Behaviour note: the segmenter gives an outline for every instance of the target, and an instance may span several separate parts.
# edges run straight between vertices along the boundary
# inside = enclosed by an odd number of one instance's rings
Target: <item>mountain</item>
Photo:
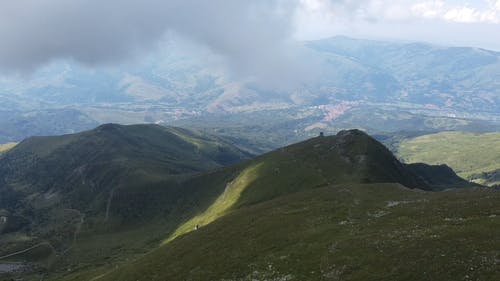
[[[424,163],[407,165],[400,163],[386,147],[362,131],[356,130],[340,131],[336,136],[318,137],[270,152],[243,164],[235,172],[233,167],[229,168],[234,177],[221,185],[212,187],[213,190],[219,190],[213,196],[213,205],[201,204],[197,211],[197,215],[178,228],[168,239],[172,239],[185,232],[190,231],[197,225],[206,225],[233,208],[256,204],[295,192],[327,186],[346,184],[397,183],[410,188],[433,191],[449,188],[466,187],[473,187],[477,186],[460,178],[447,166],[430,166]],[[221,176],[229,173],[226,171],[221,171]],[[215,174],[210,177],[220,177]]]
[[[0,215],[3,219],[0,224],[0,256],[34,246],[39,253],[29,255],[27,260],[44,260],[50,264],[56,255],[61,255],[73,247],[77,237],[99,233],[103,235],[119,229],[129,229],[147,224],[151,221],[164,219],[163,215],[173,213],[178,203],[190,189],[183,189],[179,183],[195,174],[245,160],[252,156],[223,139],[180,128],[151,125],[125,125],[107,124],[82,133],[58,136],[28,138],[0,156]]]
[[[401,163],[381,144],[361,131],[349,130],[330,137],[318,137],[271,152],[246,162],[187,180],[186,186],[197,186],[195,194],[205,192],[193,209],[186,212],[184,221],[154,250],[118,267],[109,264],[99,267],[84,268],[82,272],[62,273],[56,277],[62,280],[333,280],[366,280],[374,277],[395,280],[414,280],[424,275],[432,279],[451,280],[466,273],[479,279],[492,280],[498,277],[496,252],[491,250],[499,243],[496,218],[499,193],[493,190],[472,188],[449,190],[445,192],[423,192],[421,188],[426,189],[440,188],[458,179],[446,166],[434,167],[421,164],[408,166]],[[454,186],[475,186],[459,179]],[[443,270],[445,264],[453,265]],[[411,190],[402,184],[415,188]]]
[[[69,62],[56,62],[33,74],[32,79],[0,78],[0,143],[18,141],[33,134],[53,135],[76,132],[92,128],[100,124],[113,122],[122,124],[155,123],[179,126],[183,124],[200,125],[198,120],[237,119],[250,116],[243,123],[234,121],[231,126],[263,127],[259,131],[275,130],[266,126],[278,124],[287,126],[287,132],[298,131],[296,142],[317,134],[316,129],[333,132],[348,128],[360,128],[375,133],[405,130],[498,130],[500,106],[499,94],[500,56],[498,52],[474,48],[437,46],[423,43],[365,40],[342,37],[334,37],[322,40],[302,42],[307,53],[306,60],[318,62],[312,71],[315,79],[292,89],[279,89],[233,79],[210,63],[216,56],[210,53],[189,52],[171,42],[143,61],[115,69],[91,69]],[[282,141],[273,148],[292,143]],[[265,135],[264,140],[275,136]]]
[[[386,102],[392,100],[417,104],[430,105],[441,108],[451,108],[469,111],[480,111],[499,112],[498,82],[500,77],[500,53],[483,49],[460,47],[447,47],[413,42],[407,43],[352,39],[345,37],[337,37],[329,39],[315,41],[307,43],[311,48],[333,58],[335,61],[346,59],[363,71],[354,80],[371,86],[375,90],[369,91],[359,91],[353,87],[349,87],[350,95],[361,95],[372,100],[378,100]],[[348,74],[349,69],[344,64],[340,64],[340,69]],[[366,78],[374,77],[371,81]],[[389,88],[379,88],[384,86]]]
[[[31,137],[19,143],[16,147],[4,154],[0,160],[0,173],[4,188],[14,190],[21,194],[33,196],[33,194],[50,194],[54,197],[63,192],[66,199],[74,196],[74,200],[70,199],[71,205],[79,204],[83,207],[89,205],[83,198],[94,199],[89,193],[108,193],[113,186],[136,184],[146,181],[160,181],[172,176],[199,172],[238,162],[250,156],[219,138],[203,136],[194,132],[178,128],[167,128],[157,125],[135,125],[127,126],[107,124],[90,131],[76,134],[51,137]]]
[[[199,245],[206,245],[220,257],[211,259],[217,264],[229,254],[239,256],[223,275],[210,275],[216,280],[248,274],[247,270],[237,271],[244,264],[260,263],[259,252],[278,255],[281,250],[272,251],[276,241],[252,244],[253,250],[240,252],[235,243],[249,246],[237,232],[252,226],[249,233],[266,236],[281,233],[275,237],[288,242],[290,255],[297,255],[303,241],[311,241],[315,236],[308,232],[308,223],[294,231],[295,219],[286,219],[287,214],[297,214],[296,219],[307,221],[324,216],[339,218],[346,214],[350,217],[334,222],[326,219],[316,245],[326,243],[329,231],[363,214],[363,220],[385,216],[387,205],[398,204],[411,206],[442,195],[429,195],[421,190],[439,190],[457,187],[478,187],[458,178],[448,167],[434,167],[423,164],[407,165],[400,163],[387,148],[364,132],[357,130],[342,131],[333,136],[320,136],[241,162],[250,156],[221,139],[178,128],[166,128],[155,125],[124,126],[109,124],[84,133],[54,137],[36,137],[25,140],[0,158],[2,211],[7,220],[1,227],[2,254],[10,261],[34,262],[38,266],[49,270],[48,280],[87,280],[100,277],[111,280],[133,278],[145,280],[184,280],[206,271],[217,272],[215,268],[199,263],[205,269],[190,273],[198,262],[185,252],[197,253]],[[218,234],[207,236],[196,242],[188,242],[206,229],[226,232],[229,236]],[[349,209],[352,200],[356,206],[354,216]],[[211,249],[215,244],[224,253]],[[179,257],[176,261],[170,260],[170,254]],[[311,231],[319,224],[313,222]],[[229,242],[227,249],[221,243]],[[257,279],[268,278],[257,275]]]

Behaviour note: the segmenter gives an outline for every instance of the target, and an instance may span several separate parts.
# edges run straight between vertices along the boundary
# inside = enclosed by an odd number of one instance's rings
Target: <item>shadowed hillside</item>
[[[168,180],[173,176],[199,172],[238,162],[250,156],[216,137],[203,136],[194,132],[178,128],[167,128],[156,125],[141,125],[125,126],[108,124],[83,133],[53,137],[33,137],[25,140],[0,158],[0,177],[3,189],[10,190],[20,196],[43,194],[45,198],[55,198],[63,196],[63,200],[53,200],[44,204],[64,203],[73,208],[85,208],[100,194],[110,193],[113,188],[125,188],[129,186]]]
[[[108,233],[133,230],[133,226],[143,225],[148,222],[160,219],[165,220],[165,216],[175,211],[179,200],[188,196],[188,191],[181,188],[180,182],[198,173],[247,159],[250,155],[219,138],[179,128],[168,128],[156,125],[140,125],[126,126],[107,124],[83,133],[53,137],[33,137],[25,140],[12,149],[0,156],[0,216],[7,218],[0,223],[0,256],[38,245],[34,250],[27,253],[29,261],[37,261],[44,257],[65,256],[74,248],[76,240],[86,236],[93,236],[95,232]],[[156,226],[149,235],[128,238],[141,242],[136,247],[145,248],[144,242],[165,229]],[[95,259],[92,253],[106,252],[105,247],[93,245],[88,253]],[[42,247],[42,253],[31,256]]]

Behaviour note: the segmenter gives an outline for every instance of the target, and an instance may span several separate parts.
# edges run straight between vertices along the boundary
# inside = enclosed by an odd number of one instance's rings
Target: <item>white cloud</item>
[[[492,9],[498,11],[500,11],[500,0],[487,0],[485,1],[487,6],[488,6]]]
[[[403,0],[384,1],[380,0],[300,0],[295,16],[296,38],[303,39],[315,39],[319,37],[323,38],[336,35],[343,35],[370,38],[401,39],[417,41],[425,41],[449,45],[467,45],[500,50],[500,39],[498,35],[500,20],[500,0],[419,0],[415,1]]]
[[[494,1],[484,1],[483,5],[471,6],[468,4],[453,5],[444,1],[437,0],[435,1],[427,1],[414,4],[411,9],[416,17],[431,19],[438,19],[451,22],[468,23],[485,23],[496,24],[500,23],[500,0]]]
[[[309,19],[321,21],[334,19],[336,20],[343,19],[373,21],[407,21],[416,20],[435,19],[452,22],[475,23],[481,22],[486,23],[500,23],[500,0],[487,0],[475,1],[473,6],[469,2],[459,1],[432,0],[420,1],[398,0],[391,1],[377,0],[300,0],[298,7],[299,20]]]
[[[420,16],[424,18],[437,18],[442,11],[444,6],[444,1],[427,1],[425,2],[421,2],[416,4],[411,7],[412,12],[415,14]]]

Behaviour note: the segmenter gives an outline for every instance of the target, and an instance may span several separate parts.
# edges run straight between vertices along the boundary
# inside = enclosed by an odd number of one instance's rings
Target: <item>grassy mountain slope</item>
[[[423,162],[433,164],[446,164],[453,168],[460,176],[473,180],[480,183],[489,185],[500,184],[500,133],[478,133],[456,132],[445,132],[441,133],[431,134],[409,139],[402,142],[399,146],[397,154],[407,162]]]
[[[261,202],[298,191],[343,183],[379,183],[392,182],[399,183],[408,187],[426,190],[435,190],[454,187],[471,187],[471,184],[457,177],[452,170],[446,167],[434,167],[423,164],[409,166],[400,163],[386,147],[360,130],[341,131],[335,136],[315,138],[277,150],[259,157],[247,163],[242,163],[243,167],[231,172],[235,177],[225,182],[212,187],[208,186],[202,187],[214,190],[211,203],[199,209],[198,213],[194,215],[177,229],[166,241],[171,241],[180,235],[193,230],[196,225],[206,225],[223,216],[228,212],[237,208]]]
[[[499,263],[500,211],[498,203],[500,193],[490,190],[457,190],[435,193],[407,189],[397,184],[345,184],[304,191],[238,209],[211,224],[178,238],[124,267],[120,267],[94,280],[313,280],[459,280],[464,278],[474,280],[497,280],[500,276]],[[65,280],[89,280],[73,276]]]
[[[97,280],[182,280],[270,280],[290,274],[300,280],[305,276],[319,276],[315,263],[323,257],[317,254],[316,249],[330,243],[325,237],[336,237],[338,229],[352,224],[351,219],[358,220],[358,226],[390,213],[388,203],[417,205],[426,193],[408,190],[399,184],[426,189],[443,188],[447,183],[451,186],[470,186],[464,181],[441,182],[437,175],[443,167],[418,166],[426,173],[417,174],[415,169],[402,164],[382,145],[361,131],[351,129],[330,137],[319,137],[265,154],[250,161],[192,178],[182,184],[193,193],[192,209],[185,208],[184,220],[167,237],[158,249],[114,271],[112,265],[96,266],[72,273],[60,272],[56,277],[65,280],[87,280],[100,276]],[[188,240],[210,230],[214,232],[195,241]],[[340,235],[344,240],[352,233],[353,229]],[[360,264],[373,261],[366,257],[359,260]],[[386,222],[376,227],[381,231],[390,222]],[[368,229],[361,237],[367,237],[373,230]],[[274,273],[277,262],[282,271]],[[291,272],[282,275],[289,265]],[[356,197],[345,197],[354,192]],[[309,265],[304,266],[298,265],[304,261]],[[394,226],[394,231],[404,223]],[[202,228],[194,232],[196,225]],[[250,242],[248,235],[255,236]],[[285,261],[289,256],[294,256],[291,260]],[[415,214],[416,218],[425,219]]]
[[[167,128],[155,125],[144,125],[124,126],[108,124],[83,133],[53,137],[33,137],[25,140],[0,158],[0,175],[4,189],[10,189],[22,195],[45,194],[55,197],[63,194],[65,201],[73,207],[87,207],[95,197],[96,193],[110,193],[112,188],[124,188],[128,186],[168,180],[170,176],[194,173],[211,169],[246,159],[249,155],[215,137],[205,137],[200,134],[179,128]]]
[[[155,125],[141,125],[125,126],[108,124],[83,133],[53,137],[34,137],[27,139],[0,157],[0,215],[7,218],[6,222],[0,222],[0,256],[31,248],[35,248],[12,258],[40,262],[45,266],[56,264],[61,266],[93,263],[108,259],[125,258],[144,251],[161,239],[171,224],[175,226],[177,216],[189,202],[191,188],[184,187],[181,183],[195,174],[247,159],[250,155],[231,145],[222,139],[179,128],[167,128]],[[44,249],[43,254],[37,254],[40,248]]]

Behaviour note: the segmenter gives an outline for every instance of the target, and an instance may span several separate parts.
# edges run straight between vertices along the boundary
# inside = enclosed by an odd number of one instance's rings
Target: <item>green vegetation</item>
[[[11,142],[10,143],[0,144],[0,154],[4,153],[13,148],[17,143]]]
[[[117,270],[112,270],[110,265],[93,267],[70,273],[62,272],[56,277],[63,280],[88,280],[100,275],[105,280],[120,280],[122,274],[130,274],[131,279],[143,274],[143,280],[181,280],[198,279],[221,280],[225,279],[236,280],[253,277],[259,280],[273,277],[267,271],[258,276],[243,275],[237,278],[241,274],[254,274],[242,268],[249,264],[268,267],[259,263],[263,257],[276,255],[285,249],[274,252],[281,244],[275,239],[284,239],[288,245],[295,245],[289,251],[296,252],[305,241],[311,242],[309,254],[313,255],[316,245],[302,236],[316,231],[307,224],[297,232],[292,229],[302,224],[297,220],[286,219],[289,214],[301,214],[300,210],[313,209],[315,213],[306,215],[305,220],[318,216],[324,211],[323,217],[331,211],[325,206],[347,205],[342,196],[334,195],[335,200],[328,201],[320,191],[329,186],[344,186],[348,188],[364,188],[363,182],[380,182],[380,190],[383,196],[390,196],[393,192],[386,188],[384,182],[403,182],[409,186],[433,189],[428,185],[429,179],[433,179],[432,183],[440,181],[433,175],[436,171],[425,165],[417,167],[419,172],[427,172],[419,177],[414,176],[413,167],[408,167],[399,163],[386,148],[362,132],[354,130],[341,132],[337,136],[314,138],[258,157],[253,160],[187,180],[183,185],[191,190],[192,204],[186,205],[183,220],[177,220],[177,226],[171,228],[170,234],[165,232],[166,238],[158,249],[138,259],[139,265],[126,263]],[[197,259],[206,259],[210,264],[211,254],[207,257],[196,249],[195,244],[200,246],[203,251],[212,251],[210,244],[221,248],[220,252],[213,251],[229,263],[228,267],[218,265],[220,273],[205,275],[205,271],[196,272],[197,276],[187,272],[204,264]],[[217,228],[217,234],[205,237],[208,241],[179,246],[173,246],[191,236],[221,224],[225,220],[231,220],[229,229]],[[281,214],[283,202],[291,194],[307,194],[319,197],[311,201],[299,199],[291,204],[298,210],[284,210],[284,217],[274,218],[273,214]],[[249,226],[243,223],[250,221],[256,236],[272,237],[272,241],[255,241],[248,250],[244,245]],[[451,185],[468,186],[466,182],[452,178]],[[170,254],[188,259],[179,259],[179,263],[170,260]],[[333,226],[326,222],[325,229],[338,226],[343,221],[336,221]],[[231,256],[240,257],[232,263],[228,256],[229,251]],[[175,265],[163,266],[161,261],[167,261]],[[407,198],[393,197],[394,201],[407,200]],[[361,198],[371,198],[372,194],[361,195]],[[236,214],[241,213],[246,215],[231,219]],[[444,173],[448,176],[454,174],[451,170]],[[404,191],[413,194],[425,194],[420,192]],[[327,242],[319,240],[315,243],[322,245]],[[268,206],[260,212],[259,206]],[[148,272],[155,272],[156,276],[152,277]],[[428,181],[418,181],[421,176]],[[316,200],[323,202],[320,206],[316,204]],[[280,221],[274,229],[275,220]],[[213,262],[222,262],[217,257]],[[197,224],[201,229],[195,231]],[[228,230],[227,234],[218,233]],[[389,204],[384,201],[377,204]],[[241,242],[243,246],[235,246]],[[227,246],[220,245],[227,242]],[[191,256],[191,252],[198,257]]]
[[[451,167],[461,176],[479,183],[489,185],[500,184],[500,133],[478,133],[456,132],[444,132],[442,133],[432,134],[421,136],[403,141],[398,148],[398,155],[406,161],[411,163],[422,162],[432,164],[446,164]]]
[[[397,182],[413,188],[430,189],[443,189],[453,187],[466,187],[470,185],[456,176],[451,169],[443,167],[430,167],[426,165],[401,165],[385,147],[364,133],[356,130],[340,132],[336,137],[324,137],[314,138],[304,142],[289,146],[256,158],[237,172],[237,176],[232,180],[226,183],[223,190],[210,206],[184,223],[168,238],[167,242],[182,234],[193,230],[197,225],[202,226],[210,223],[223,216],[235,208],[268,200],[283,195],[302,190],[343,183]]]
[[[188,221],[179,226],[175,231],[165,242],[165,244],[182,234],[189,232],[199,226],[207,225],[226,214],[239,200],[243,191],[254,181],[259,177],[259,169],[262,164],[260,163],[256,165],[253,165],[245,169],[231,182],[227,183],[224,191],[206,211],[195,216]]]
[[[5,256],[7,261],[21,260],[35,262],[40,266],[54,270],[67,267],[78,268],[106,261],[120,262],[143,253],[155,246],[178,225],[181,213],[192,204],[189,197],[191,189],[181,184],[196,174],[247,159],[250,155],[229,144],[223,139],[180,128],[145,125],[124,126],[109,124],[83,133],[53,137],[35,137],[27,139],[0,157],[0,223],[0,257]],[[51,250],[40,250],[39,244]]]
[[[438,190],[454,187],[471,187],[470,183],[458,178],[447,166],[403,165],[380,143],[359,130],[342,131],[335,136],[313,138],[236,164],[193,174],[204,163],[189,160],[212,151],[226,151],[222,149],[210,149],[212,141],[202,141],[205,136],[168,127],[167,144],[155,147],[155,133],[139,130],[145,138],[135,142],[136,127],[112,126],[84,133],[89,135],[72,140],[75,135],[57,138],[59,146],[43,138],[26,141],[0,159],[11,165],[25,165],[32,162],[16,162],[10,158],[20,147],[39,156],[37,165],[56,154],[60,161],[87,147],[86,142],[99,135],[98,148],[93,146],[77,159],[87,161],[86,155],[105,154],[111,161],[100,167],[106,174],[84,172],[86,181],[113,176],[116,180],[99,183],[106,192],[83,196],[93,186],[75,185],[63,194],[47,191],[43,195],[44,200],[30,198],[32,209],[25,209],[21,214],[32,221],[23,246],[13,243],[20,250],[49,241],[55,250],[39,258],[48,270],[47,280],[323,280],[335,279],[364,280],[371,276],[410,280],[421,273],[420,268],[436,263],[437,253],[428,251],[436,248],[448,256],[437,270],[437,265],[425,272],[439,280],[468,271],[469,266],[476,268],[480,277],[496,276],[494,271],[495,253],[487,252],[484,260],[465,263],[463,256],[478,255],[496,243],[496,215],[500,213],[492,204],[499,201],[494,190],[471,189],[432,193],[421,190]],[[120,173],[108,170],[125,155],[128,171]],[[160,161],[163,151],[170,151],[164,156],[186,155],[167,162]],[[463,238],[472,243],[458,252],[454,250]],[[73,167],[58,176],[70,183]],[[456,266],[450,273],[442,270],[448,262],[456,262]],[[15,237],[28,229],[22,227],[7,234]],[[4,212],[11,218],[18,209],[11,207]],[[7,187],[19,187],[18,182],[12,181]],[[69,206],[63,202],[72,202],[77,198],[81,200]],[[87,199],[87,207],[79,207],[82,201]],[[79,190],[78,197],[72,197],[74,189]],[[395,264],[394,270],[387,270],[391,264]],[[26,211],[35,210],[36,216]]]
[[[117,268],[95,280],[299,280],[459,280],[469,278],[473,280],[498,280],[500,273],[498,264],[500,239],[500,193],[490,190],[458,190],[435,193],[413,191],[396,184],[351,184],[326,187],[300,192],[238,209],[211,224],[178,238],[125,266]],[[73,275],[63,280],[87,280]]]

